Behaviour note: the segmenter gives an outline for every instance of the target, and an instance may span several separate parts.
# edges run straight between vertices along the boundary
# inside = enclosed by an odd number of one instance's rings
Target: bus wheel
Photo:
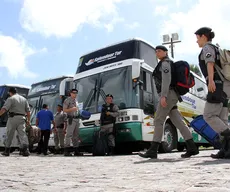
[[[161,144],[159,148],[159,152],[162,153],[168,153],[170,152],[176,147],[177,143],[177,135],[175,129],[171,124],[167,123],[166,122],[164,129],[164,140]]]
[[[184,151],[185,147],[185,145],[181,143],[178,142],[177,145],[177,150],[180,152]]]

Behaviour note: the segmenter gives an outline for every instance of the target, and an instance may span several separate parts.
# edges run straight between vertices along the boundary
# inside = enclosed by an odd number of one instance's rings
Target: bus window
[[[155,49],[142,42],[140,42],[139,50],[140,58],[140,59],[144,59],[145,63],[146,63],[152,67],[155,68],[157,64],[157,60],[155,52]]]
[[[192,93],[198,97],[202,99],[206,99],[207,91],[207,89],[206,84],[197,78],[195,76],[195,85],[193,89],[192,88]]]

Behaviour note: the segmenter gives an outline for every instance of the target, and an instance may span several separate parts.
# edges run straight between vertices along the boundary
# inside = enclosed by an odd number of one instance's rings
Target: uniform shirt
[[[27,114],[25,113],[30,112],[30,108],[28,102],[25,98],[18,94],[16,94],[12,96],[7,99],[3,107],[1,108],[3,108],[7,111],[20,114]]]
[[[65,112],[61,111],[62,112],[57,112],[55,115],[54,119],[56,127],[60,127],[60,125],[67,121],[67,114]]]
[[[161,71],[162,75],[161,93],[161,95],[159,96],[163,97],[167,97],[169,90],[169,89],[171,82],[171,65],[169,60],[167,59],[163,61],[161,66],[159,70]]]
[[[37,113],[38,123],[38,127],[42,130],[51,130],[51,121],[55,120],[54,119],[53,113],[51,111],[44,109],[43,109]]]
[[[73,107],[78,107],[78,104],[77,99],[71,98],[73,97],[68,97],[65,101],[64,100],[63,109],[69,109]],[[76,116],[78,114],[79,110],[79,108],[76,112],[72,112],[66,113],[71,116]]]
[[[211,45],[209,44],[212,42],[207,42],[203,48],[202,49],[201,60],[204,60],[206,65],[208,63],[210,62],[215,63],[216,59],[216,57],[215,48]]]

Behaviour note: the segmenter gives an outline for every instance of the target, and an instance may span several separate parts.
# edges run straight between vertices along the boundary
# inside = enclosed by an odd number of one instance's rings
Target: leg
[[[112,124],[107,124],[109,125],[105,125],[101,126],[101,131],[108,135],[108,141],[109,151],[109,155],[113,155],[114,154],[115,142],[115,138],[113,132],[114,125]]]
[[[11,146],[14,135],[15,134],[16,126],[15,121],[14,123],[13,118],[9,118],[7,122],[7,126],[6,124],[7,129],[7,133],[5,143],[5,151],[2,153],[1,154],[5,156],[9,156],[10,154],[10,146]]]
[[[228,125],[226,125],[220,117],[221,112],[223,108],[223,103],[212,103],[206,102],[204,110],[204,119],[209,125],[214,130],[218,133],[222,135],[223,133],[224,135],[222,136],[229,136],[229,135],[225,135],[226,132],[228,134],[229,130]]]
[[[41,154],[41,153],[43,149],[43,140],[44,134],[44,130],[41,130],[41,135],[40,140],[38,144],[37,150],[37,154]]]
[[[72,124],[69,124],[69,122],[67,122],[67,126],[65,138],[64,143],[64,156],[72,156],[72,154],[70,152],[71,141],[73,136],[74,128],[75,130],[75,124],[73,119]]]
[[[75,123],[75,126],[72,139],[74,150],[74,156],[82,156],[83,154],[79,152],[79,120],[74,120],[73,123]]]
[[[187,152],[186,153],[181,155],[182,158],[187,158],[193,155],[195,155],[199,154],[199,151],[195,143],[194,143],[192,135],[187,125],[184,123],[183,118],[177,108],[172,109],[169,114],[170,119],[175,127],[180,131],[186,143],[187,148]]]
[[[223,104],[223,107],[220,113],[220,118],[227,126],[228,124],[228,112],[229,114],[228,107],[228,100],[227,98]]]
[[[165,120],[167,116],[171,110],[176,104],[178,102],[178,98],[175,92],[176,91],[170,90],[168,96],[167,101],[167,105],[166,107],[162,107],[159,101],[158,105],[155,118],[154,119],[154,126],[155,124],[154,132],[153,141],[150,148],[148,150],[145,154],[141,154],[140,152],[139,156],[146,158],[157,158],[157,152],[160,144],[162,140],[164,124]]]
[[[60,145],[61,148],[60,153],[63,153],[64,145],[64,137],[65,139],[64,129],[59,129],[58,132],[59,141]]]
[[[50,130],[44,130],[44,135],[43,150],[43,154],[46,155],[47,155],[48,145],[50,137]]]
[[[59,133],[58,132],[59,130],[58,127],[56,131],[58,131],[54,133],[54,137],[55,149],[55,154],[58,154],[59,146]]]
[[[18,125],[17,129],[18,135],[20,141],[21,147],[21,155],[25,156],[29,156],[29,153],[28,148],[29,144],[27,135],[25,131],[26,127],[25,126],[25,120],[18,116],[19,117],[14,117],[17,118],[18,118]]]

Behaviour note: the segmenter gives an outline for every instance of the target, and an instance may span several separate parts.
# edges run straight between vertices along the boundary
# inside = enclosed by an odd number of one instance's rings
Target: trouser
[[[59,149],[59,145],[60,143],[60,148],[64,148],[64,137],[65,139],[64,129],[62,128],[57,128],[57,132],[55,134],[54,132],[54,137],[55,149]]]
[[[167,105],[165,108],[161,106],[160,101],[158,104],[156,112],[156,115],[154,119],[154,123],[155,127],[154,132],[153,141],[156,142],[160,143],[162,139],[163,134],[164,124],[165,121],[167,116],[169,116],[171,121],[176,128],[180,131],[184,139],[187,140],[192,139],[192,135],[188,127],[183,120],[183,118],[179,111],[178,111],[177,107],[175,107],[178,101],[178,97],[174,90],[169,90],[169,92],[167,98]]]
[[[228,124],[228,116],[229,112],[228,105],[228,100],[227,98],[223,104],[223,107],[220,114],[220,118],[227,126]]]
[[[111,147],[115,147],[115,138],[113,133],[114,125],[115,124],[109,124],[101,126],[101,132],[106,133],[108,136],[108,145]]]
[[[42,153],[47,153],[49,140],[50,139],[50,135],[51,131],[49,130],[41,130],[41,136],[40,140],[38,144],[38,151],[37,149],[38,153],[44,152]]]
[[[203,117],[204,115],[204,119],[208,124],[209,126],[219,134],[229,128],[228,125],[227,121],[226,123],[227,114],[226,107],[223,107],[223,103],[212,103],[206,102],[205,105],[204,112]]]
[[[64,147],[66,148],[70,147],[71,141],[72,139],[73,147],[76,148],[79,146],[79,119],[73,119],[72,124],[69,124],[69,121],[67,121],[67,126],[65,138],[64,143]]]
[[[25,118],[22,116],[15,116],[13,117],[9,117],[7,123],[6,128],[7,126],[7,131],[5,144],[6,148],[10,148],[12,141],[14,137],[15,131],[17,130],[18,137],[20,142],[20,148],[28,147],[28,138],[25,131]]]

